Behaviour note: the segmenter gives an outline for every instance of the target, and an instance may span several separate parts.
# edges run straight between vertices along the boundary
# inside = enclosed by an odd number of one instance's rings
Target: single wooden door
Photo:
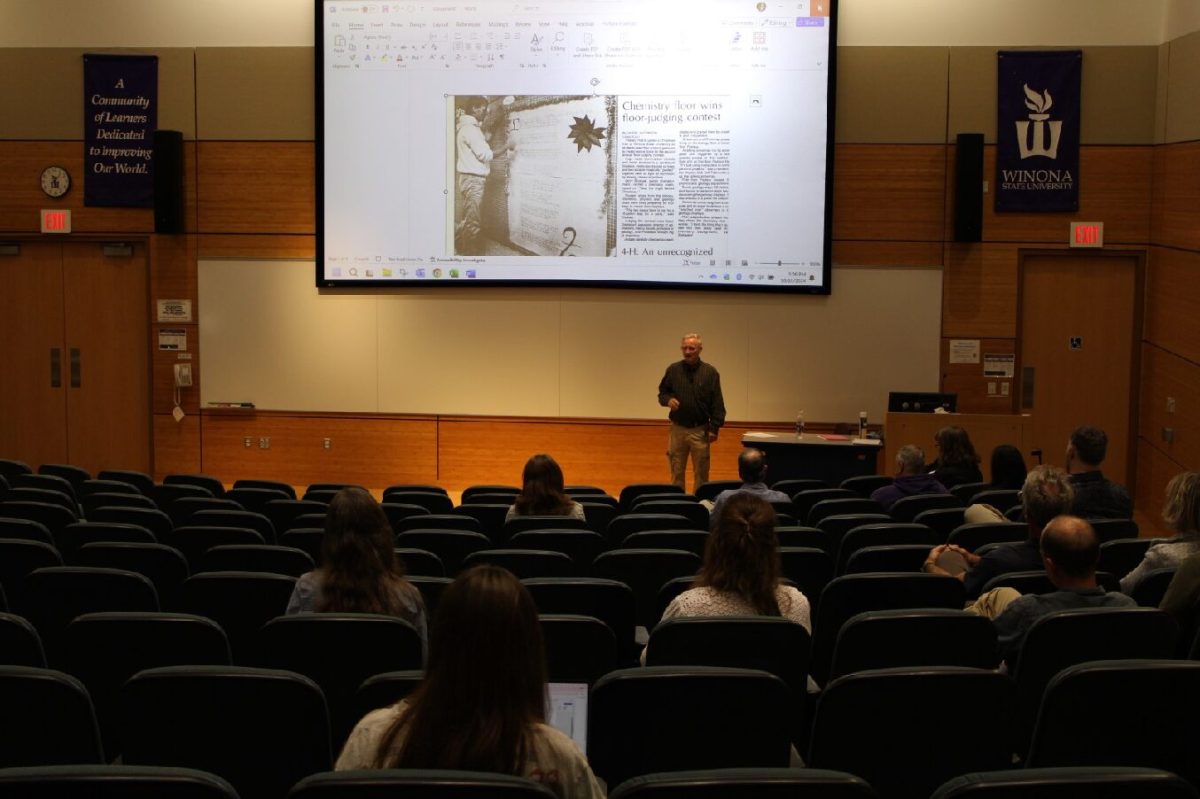
[[[1042,450],[1044,462],[1062,466],[1070,433],[1078,425],[1089,424],[1103,429],[1109,437],[1108,454],[1102,468],[1107,477],[1128,487],[1134,476],[1134,415],[1136,408],[1137,341],[1141,338],[1141,254],[1064,252],[1023,254],[1021,262],[1020,325],[1021,378],[1020,411],[1032,414],[1033,430],[1031,446]]]

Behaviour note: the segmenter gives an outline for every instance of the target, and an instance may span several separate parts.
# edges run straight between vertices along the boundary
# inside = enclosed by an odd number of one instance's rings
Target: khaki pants
[[[974,602],[967,605],[964,610],[995,620],[1008,606],[1014,600],[1022,596],[1018,591],[1009,587],[1000,587],[984,593]]]
[[[706,426],[688,428],[672,423],[670,427],[667,455],[671,471],[671,482],[686,490],[685,472],[688,455],[692,456],[694,489],[708,481],[710,460],[709,452],[708,431]]]

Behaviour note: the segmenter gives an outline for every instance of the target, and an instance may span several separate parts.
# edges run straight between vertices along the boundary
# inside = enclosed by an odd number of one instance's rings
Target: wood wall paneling
[[[946,338],[987,338],[1014,339],[1017,334],[1017,246],[1005,244],[948,244],[946,248],[946,255],[943,285],[942,336]]]
[[[870,143],[939,143],[944,141],[946,117],[947,47],[839,47],[837,51],[837,91],[835,135],[838,142]]]
[[[274,414],[238,411],[204,411],[202,428],[203,464],[205,472],[228,482],[241,478],[275,479],[301,486],[317,482],[345,481],[376,489],[403,482],[437,482],[437,427],[435,419],[422,417],[380,417]],[[260,445],[265,438],[267,447]]]
[[[1145,439],[1139,439],[1137,451],[1137,472],[1136,491],[1134,497],[1134,518],[1139,523],[1139,537],[1169,537],[1175,534],[1162,520],[1161,515],[1164,502],[1166,485],[1173,476],[1185,469]]]
[[[198,228],[201,233],[310,234],[315,231],[315,173],[314,146],[312,142],[220,142],[202,141],[198,147]]]
[[[834,240],[915,241],[941,241],[944,227],[944,199],[946,174],[944,145],[863,145],[843,144],[835,147],[834,184]]]
[[[996,154],[994,145],[984,149],[984,179],[990,186],[983,203],[983,239],[990,242],[1042,242],[1065,245],[1068,241],[1070,221],[1104,221],[1106,244],[1125,243],[1144,243],[1149,242],[1153,148],[1140,146],[1081,147],[1078,181],[1080,188],[1079,210],[1075,212],[1047,213],[1025,213],[999,212],[995,211]],[[953,193],[947,190],[945,240],[953,240]],[[953,164],[953,146],[947,162]]]
[[[1016,380],[984,376],[983,356],[989,354],[1018,354],[1016,339],[979,339],[980,362],[971,364],[953,364],[949,362],[951,339],[943,337],[941,347],[941,391],[956,393],[958,397],[957,409],[960,413],[981,414],[997,414],[1012,413],[1016,411]],[[1019,361],[1015,368],[1019,375]],[[1002,393],[1006,384],[1008,393]],[[995,389],[990,394],[989,387]]]
[[[200,123],[198,136],[206,140],[263,140],[308,141],[314,139],[314,49],[310,47],[200,47],[195,50],[196,74],[196,104]]]
[[[1029,466],[1037,462],[1028,455],[1032,444],[1032,417],[1028,415],[958,413],[954,414],[910,413],[888,413],[885,419],[885,473],[895,473],[895,457],[901,447],[907,444],[917,445],[925,451],[927,461],[932,462],[937,455],[933,437],[942,428],[953,425],[964,427],[981,459],[980,467],[985,480],[990,479],[990,455],[995,446],[1009,444],[1021,449]]]
[[[239,259],[248,258],[281,259],[316,259],[315,235],[229,235],[207,234],[199,237],[198,257],[202,259],[227,258]]]
[[[1156,247],[1151,250],[1147,271],[1144,334],[1147,341],[1196,363],[1200,362],[1200,253]]]
[[[15,141],[0,141],[0,190],[0,232],[40,232],[39,208],[71,209],[73,233],[149,233],[153,228],[153,209],[84,207],[83,142]],[[64,166],[72,176],[72,185],[68,193],[59,199],[51,199],[42,192],[40,185],[41,172],[49,165]]]
[[[179,473],[194,474],[203,473],[201,443],[201,417],[195,413],[189,414],[177,423],[171,414],[154,413],[153,419],[154,460],[153,473],[156,481],[161,481],[165,475]]]
[[[1155,244],[1200,251],[1200,140],[1181,144],[1170,144],[1155,148],[1153,163],[1152,240]]]
[[[1139,436],[1177,462],[1193,468],[1200,468],[1200,366],[1163,350],[1147,342],[1142,348],[1142,377]],[[1168,429],[1173,430],[1173,441],[1166,440],[1163,432]],[[1174,412],[1168,409],[1173,400]]]
[[[943,247],[941,242],[931,241],[847,241],[834,239],[832,249],[833,265],[838,266],[891,266],[904,267],[941,266],[943,262]]]

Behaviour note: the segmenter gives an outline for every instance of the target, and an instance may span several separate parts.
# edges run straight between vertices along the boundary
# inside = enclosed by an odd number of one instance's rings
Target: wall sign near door
[[[1073,351],[1083,350],[1083,338],[1080,336],[1073,336],[1069,338],[1069,349]]]

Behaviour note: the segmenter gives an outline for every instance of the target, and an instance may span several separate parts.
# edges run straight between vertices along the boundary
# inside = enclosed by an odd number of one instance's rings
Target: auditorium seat
[[[153,534],[147,529],[138,525],[97,522],[79,522],[65,526],[56,537],[56,545],[67,564],[73,564],[80,548],[88,543],[99,542],[113,543],[117,542],[154,544],[158,542]]]
[[[1012,507],[1021,504],[1020,490],[1012,489],[985,489],[974,494],[970,501],[973,504],[984,504],[992,506],[1003,513]]]
[[[1164,540],[1148,538],[1124,538],[1104,542],[1100,546],[1100,554],[1097,568],[1111,573],[1119,577],[1123,577],[1138,566],[1144,558],[1146,552],[1151,546]]]
[[[162,481],[164,485],[171,485],[175,484],[197,486],[208,490],[212,497],[217,498],[223,497],[225,493],[225,487],[219,479],[208,475],[198,474],[186,474],[177,473],[166,475]]]
[[[836,640],[830,671],[830,679],[865,670],[896,667],[957,666],[990,669],[998,666],[997,635],[991,620],[964,610],[945,608],[899,609],[869,611],[857,614],[843,624]]]
[[[737,490],[743,483],[739,480],[711,480],[695,488],[695,496],[700,500],[715,500],[717,495],[726,490]]]
[[[1026,523],[1007,522],[990,522],[962,524],[950,533],[946,543],[958,546],[970,552],[974,552],[987,543],[1002,542],[1019,542],[1028,538],[1029,528]]]
[[[321,563],[321,552],[324,530],[315,528],[292,528],[282,533],[278,539],[279,545],[299,549],[307,553],[318,567]]]
[[[898,799],[924,799],[945,781],[964,772],[1004,769],[1012,763],[1013,685],[1007,676],[992,670],[938,666],[915,669],[883,669],[858,672],[841,677],[828,684],[818,700],[807,764],[812,767],[850,772],[869,782],[883,797]],[[965,730],[961,721],[963,712],[983,721]]]
[[[454,509],[454,514],[470,517],[477,521],[483,534],[495,543],[501,543],[505,521],[510,504],[498,503],[469,503],[465,502]]]
[[[589,528],[596,533],[603,535],[611,522],[618,514],[618,508],[617,504],[593,502],[590,497],[583,497],[580,503],[584,510],[585,518]]]
[[[486,535],[460,530],[434,530],[412,530],[401,533],[396,537],[396,545],[403,548],[416,548],[432,552],[440,558],[448,576],[456,575],[461,568],[465,559],[471,553],[490,548],[493,544]]]
[[[844,479],[839,485],[840,488],[848,489],[865,498],[870,498],[875,490],[892,485],[893,477],[889,475],[860,475]]]
[[[0,493],[0,501],[7,502],[21,501],[26,502],[35,502],[58,505],[69,511],[78,518],[80,511],[80,506],[71,496],[61,491],[43,488],[19,486],[10,488]]]
[[[168,515],[157,509],[106,506],[98,508],[87,516],[88,521],[139,525],[150,530],[158,541],[163,541],[169,538],[173,525]]]
[[[863,499],[854,492],[848,489],[838,488],[831,488],[827,487],[818,487],[798,488],[792,491],[790,487],[786,489],[775,489],[791,496],[797,518],[803,523],[807,518],[813,506],[819,502],[831,499]],[[780,481],[779,485],[791,481]]]
[[[904,497],[896,501],[891,507],[889,512],[893,520],[900,522],[913,522],[917,515],[924,511],[940,508],[959,508],[963,507],[959,500],[951,494],[921,494]]]
[[[637,511],[638,506],[647,502],[670,501],[675,501],[696,503],[700,500],[697,495],[689,493],[676,491],[670,491],[666,492],[652,492],[640,494],[632,499],[630,510],[633,512],[649,512],[647,511]]]
[[[440,493],[447,496],[447,490],[441,486],[430,484],[394,484],[385,488],[383,492],[383,501],[387,501],[387,497],[390,493],[397,492],[405,492],[410,491]]]
[[[834,578],[823,590],[814,614],[812,674],[819,684],[824,684],[828,679],[832,663],[833,650],[842,625],[850,618],[864,611],[908,608],[944,608],[961,609],[966,601],[962,582],[952,577],[920,573],[914,574],[876,574],[845,575]]]
[[[140,493],[148,497],[152,494],[154,484],[153,479],[145,473],[131,470],[102,470],[96,474],[96,479],[122,482],[136,487]]]
[[[927,526],[936,532],[939,544],[946,542],[952,531],[963,525],[964,521],[965,508],[957,507],[953,508],[936,508],[923,511],[917,514],[913,519],[913,523]]]
[[[303,494],[302,501],[315,502],[327,505],[331,502],[334,497],[339,493],[340,489],[328,488],[324,489],[311,487]]]
[[[833,546],[827,533],[819,528],[796,525],[775,527],[778,542],[780,547],[801,547],[816,548],[824,550],[832,556],[836,554],[833,550]]]
[[[52,537],[56,537],[59,531],[64,527],[78,521],[78,515],[60,505],[42,502],[6,501],[0,501],[0,515],[7,518],[24,519],[40,523],[48,530]]]
[[[492,492],[478,492],[462,497],[461,505],[501,505],[508,507],[512,505],[519,495],[519,492],[513,491],[496,491]]]
[[[836,514],[822,518],[817,526],[827,534],[829,542],[835,553],[841,544],[841,539],[851,530],[865,525],[895,523],[891,517],[881,511],[871,513],[854,513]]]
[[[123,493],[141,495],[137,487],[131,484],[115,480],[90,479],[85,481],[78,487],[77,496],[81,502],[89,495],[97,493]]]
[[[217,510],[210,509],[194,512],[189,526],[202,527],[227,527],[248,529],[256,531],[265,543],[274,543],[282,531],[277,529],[268,517],[264,514],[250,511],[221,509]]]
[[[677,514],[637,513],[624,513],[613,517],[604,533],[611,547],[618,547],[630,535],[634,533],[655,530],[688,529],[694,526],[685,517]]]
[[[15,475],[32,473],[32,469],[25,462],[11,459],[0,459],[0,476],[9,481]]]
[[[244,544],[216,544],[200,554],[197,572],[228,571],[254,571],[298,577],[315,569],[314,561],[305,551],[289,547],[256,543]]]
[[[483,564],[492,564],[506,569],[521,579],[545,577],[569,577],[581,575],[582,570],[578,569],[569,556],[560,552],[545,550],[487,548],[469,553],[463,560],[461,569],[465,570]]]
[[[195,513],[204,510],[223,510],[241,512],[245,510],[239,503],[231,499],[211,497],[182,497],[170,503],[167,512],[176,527],[185,526],[193,523],[193,517]]]
[[[545,785],[527,778],[481,772],[405,769],[401,770],[352,770],[315,774],[299,782],[290,793],[288,799],[341,799],[348,796],[357,799],[400,799],[404,797],[415,799],[552,799],[558,795]]]
[[[237,793],[228,782],[214,774],[194,769],[120,765],[82,765],[74,764],[6,769],[0,772],[0,794],[25,797],[29,799],[239,799]]]
[[[390,490],[384,494],[384,502],[419,505],[425,508],[430,514],[442,514],[451,513],[453,509],[453,503],[445,492],[419,491],[400,491]]]
[[[734,796],[740,799],[873,799],[879,795],[864,780],[847,773],[823,769],[761,768],[741,768],[667,772],[632,778],[609,790],[609,799],[726,799]]]
[[[236,502],[246,511],[263,514],[267,503],[274,500],[295,499],[294,494],[285,493],[281,489],[246,487],[236,487],[227,491],[224,498]]]
[[[1101,544],[1118,539],[1139,537],[1139,527],[1136,521],[1129,519],[1087,519],[1095,531],[1097,537]]]
[[[295,578],[275,574],[231,571],[194,574],[185,581],[180,591],[179,611],[204,616],[217,622],[227,634],[235,664],[253,663],[255,635],[267,621],[284,614],[295,584]]]
[[[13,607],[19,606],[22,583],[27,575],[40,568],[63,565],[62,557],[52,544],[37,540],[0,538],[0,584]]]
[[[7,479],[11,488],[19,488],[24,487],[55,491],[65,494],[75,500],[79,499],[73,483],[64,477],[53,474],[43,473],[27,473],[14,475]]]
[[[502,527],[499,542],[508,542],[512,536],[525,531],[553,529],[568,529],[589,530],[588,521],[559,515],[527,515],[525,516],[516,516],[505,521]]]
[[[574,562],[577,575],[589,574],[592,561],[602,552],[608,548],[606,540],[599,534],[591,530],[569,529],[536,529],[516,533],[508,542],[508,548],[521,549],[548,550],[565,553]]]
[[[200,571],[202,556],[213,547],[228,545],[263,545],[267,543],[259,532],[249,528],[225,526],[197,526],[177,527],[165,542],[182,552],[187,560],[192,574]]]
[[[1130,659],[1087,662],[1067,667],[1055,675],[1046,687],[1026,764],[1030,767],[1071,766],[1087,767],[1138,766],[1171,771],[1196,786],[1200,780],[1200,763],[1195,754],[1200,741],[1200,722],[1194,709],[1200,705],[1200,663],[1192,661]]]
[[[845,573],[850,557],[856,552],[864,547],[891,545],[924,545],[927,553],[930,548],[945,542],[945,537],[925,524],[917,523],[912,524],[884,522],[858,526],[848,530],[840,540],[835,568],[835,574]]]
[[[852,553],[846,563],[843,573],[850,574],[877,572],[920,572],[931,548],[922,544],[888,545],[866,546]]]
[[[277,538],[291,529],[311,529],[316,528],[325,529],[328,513],[324,512],[322,513],[303,513],[290,519],[285,528],[276,531]]]
[[[749,767],[787,767],[790,749],[788,709],[792,706],[790,692],[783,681],[767,672],[737,668],[659,666],[618,670],[605,675],[592,687],[589,711],[588,759],[595,774],[612,786],[632,777],[659,772],[704,768]]]
[[[239,479],[234,482],[232,490],[247,489],[265,490],[278,491],[283,493],[289,498],[296,499],[296,492],[294,487],[290,484],[279,481],[256,479]]]
[[[569,614],[595,617],[603,622],[613,631],[620,649],[621,663],[632,663],[636,657],[634,593],[628,585],[614,580],[595,578],[539,578],[522,581],[532,596],[540,614]]]
[[[48,663],[54,668],[63,662],[64,653],[63,644],[65,630],[72,620],[85,613],[112,611],[145,612],[159,612],[158,597],[152,582],[143,575],[123,570],[92,567],[52,566],[35,570],[24,578],[14,608],[34,625],[43,641]]]
[[[1167,589],[1175,574],[1175,568],[1152,569],[1144,575],[1130,591],[1129,595],[1142,607],[1157,608],[1160,604]]]
[[[404,573],[411,576],[422,576],[445,577],[445,568],[440,558],[435,554],[426,550],[417,548],[395,548],[393,553],[402,566]]]
[[[273,528],[277,532],[288,529],[290,520],[305,513],[324,513],[328,507],[323,503],[301,500],[270,500],[263,507],[263,514],[271,521]]]
[[[679,530],[656,530],[633,533],[620,543],[620,547],[624,549],[650,548],[655,549],[680,549],[691,552],[702,558],[710,533],[701,530],[687,529]]]
[[[393,705],[412,694],[424,679],[424,671],[419,670],[400,670],[375,674],[363,681],[354,695],[352,715],[361,719],[371,711]]]
[[[83,497],[81,505],[84,518],[91,521],[96,519],[95,513],[98,509],[108,507],[128,507],[141,509],[154,510],[158,509],[153,500],[146,496],[139,493],[117,492],[94,492]]]
[[[646,502],[640,502],[634,505],[634,514],[671,514],[683,516],[689,523],[681,526],[707,531],[710,525],[710,515],[707,508],[695,501],[681,500],[676,501],[666,500],[657,500]]]
[[[44,524],[30,519],[21,519],[5,517],[0,512],[0,538],[9,539],[17,539],[41,542],[54,547],[56,542]]]
[[[619,667],[619,648],[614,632],[602,621],[594,617],[575,614],[539,614],[545,647],[548,681],[553,682],[567,682],[592,684],[605,674]]]
[[[694,575],[699,569],[701,561],[694,553],[678,550],[652,549],[616,549],[600,554],[593,563],[591,572],[595,577],[623,582],[633,590],[635,599],[635,612],[638,625],[650,629],[658,620],[654,615],[658,592],[667,581],[676,577]]]
[[[607,492],[601,487],[589,485],[566,485],[564,488],[564,493],[573,498],[577,498],[581,496],[608,496]]]
[[[1088,799],[1103,799],[1128,796],[1140,799],[1196,799],[1200,795],[1194,787],[1178,775],[1157,769],[1105,765],[1092,767],[1054,767],[969,773],[953,778],[942,785],[930,799]]]
[[[402,519],[393,525],[397,534],[416,529],[449,529],[483,533],[483,527],[479,520],[471,516],[458,513],[450,513],[448,514],[433,514],[417,515]]]
[[[159,509],[169,514],[172,503],[181,498],[190,497],[214,498],[213,493],[207,488],[192,484],[156,484],[149,495]]]
[[[445,588],[451,584],[452,580],[448,577],[419,576],[415,575],[408,577],[409,581],[420,591],[427,610],[427,618],[431,619],[436,611],[438,601]]]
[[[0,725],[0,775],[9,767],[42,765],[100,763],[105,762],[94,711],[87,690],[79,680],[60,671],[11,665],[0,666],[0,705],[3,709],[3,721]]]
[[[75,554],[75,565],[126,570],[144,575],[153,583],[159,598],[160,609],[171,609],[177,606],[180,588],[190,573],[186,559],[183,554],[173,547],[156,543],[116,542],[92,542],[84,544]]]
[[[637,483],[624,486],[621,490],[618,498],[620,510],[624,513],[630,512],[636,499],[643,494],[659,493],[676,494],[682,495],[686,492],[680,486],[670,483]]]
[[[485,484],[467,486],[462,492],[461,498],[464,503],[474,496],[480,494],[506,494],[514,497],[520,493],[520,487],[511,485]]]
[[[120,731],[126,764],[194,767],[220,775],[233,785],[241,799],[280,799],[302,777],[331,769],[330,728],[324,699],[319,687],[310,679],[292,672],[230,666],[175,666],[141,671],[122,686],[120,701],[122,708]]]
[[[815,619],[815,613],[822,593],[825,587],[834,576],[834,561],[824,551],[813,548],[793,547],[781,547],[779,551],[782,571],[782,576],[790,580],[808,599]]]
[[[40,637],[31,623],[24,617],[0,611],[0,665],[10,665],[43,668],[47,665]]]
[[[1031,625],[1015,663],[1008,664],[1017,688],[1019,752],[1028,745],[1043,695],[1055,674],[1072,665],[1094,660],[1153,658],[1168,658],[1174,655],[1179,633],[1178,626],[1172,617],[1156,608],[1093,608],[1059,611],[1044,616]],[[1133,692],[1131,685],[1121,690]]]
[[[880,514],[884,512],[882,507],[876,501],[856,496],[845,496],[823,499],[813,504],[808,508],[805,518],[805,525],[821,527],[820,522],[827,517],[851,514]],[[799,513],[800,507],[796,506]]]
[[[103,612],[80,615],[67,626],[63,634],[64,670],[81,680],[87,688],[94,704],[105,752],[111,760],[121,754],[117,735],[120,688],[126,680],[143,669],[173,665],[230,665],[230,651],[224,631],[212,620],[198,616],[172,613]]]
[[[308,613],[273,618],[258,631],[255,643],[257,665],[273,669],[284,669],[306,675],[320,687],[328,706],[331,722],[333,751],[339,751],[358,718],[353,699],[363,681],[375,674],[391,671],[421,669],[424,661],[424,645],[416,629],[409,622],[390,616],[362,613]]]
[[[980,492],[993,489],[991,482],[972,482],[970,483],[961,483],[950,488],[950,493],[957,498],[964,507],[974,503],[974,497]]]

